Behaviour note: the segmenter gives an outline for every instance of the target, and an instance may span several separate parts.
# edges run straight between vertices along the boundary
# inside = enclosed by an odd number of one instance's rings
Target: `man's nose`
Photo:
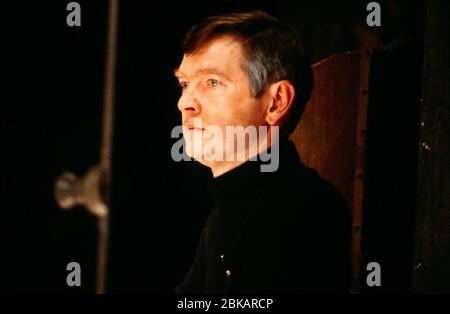
[[[195,97],[194,93],[185,91],[181,96],[178,102],[178,109],[182,112],[188,112],[193,115],[200,113],[200,108],[201,108],[198,100],[197,97]]]

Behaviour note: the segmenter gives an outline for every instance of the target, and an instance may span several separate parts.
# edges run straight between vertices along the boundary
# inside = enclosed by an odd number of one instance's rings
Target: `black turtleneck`
[[[211,178],[207,188],[215,205],[212,209],[200,237],[196,256],[193,264],[184,281],[175,289],[179,293],[295,293],[346,292],[350,284],[350,247],[351,227],[350,212],[344,200],[334,187],[319,177],[315,170],[305,167],[300,161],[293,142],[282,142],[279,147],[279,168],[274,172],[261,172],[261,161],[249,161],[216,178]]]

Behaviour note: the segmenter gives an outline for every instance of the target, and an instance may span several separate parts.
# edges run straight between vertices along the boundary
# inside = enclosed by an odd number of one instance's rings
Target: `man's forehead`
[[[234,64],[239,65],[241,54],[241,47],[240,42],[230,36],[225,36],[213,40],[197,51],[189,54],[185,54],[179,68],[174,70],[176,76],[187,75],[194,72],[202,72],[213,71],[220,72],[218,71],[226,72],[228,68]]]

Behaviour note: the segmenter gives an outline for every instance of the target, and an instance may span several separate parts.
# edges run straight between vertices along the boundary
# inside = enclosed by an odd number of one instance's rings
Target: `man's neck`
[[[265,139],[259,142],[258,147],[256,151],[251,149],[247,146],[244,153],[245,159],[241,159],[237,158],[237,152],[231,161],[226,161],[212,162],[205,165],[211,168],[212,173],[214,178],[216,178],[236,168],[250,160],[256,161],[258,156],[263,152],[268,150],[271,146],[276,144],[271,142],[272,137],[269,129]]]
[[[226,161],[214,164],[215,165],[208,165],[211,169],[214,178],[218,177],[236,168],[244,163],[248,161],[249,160],[245,160],[241,161]]]

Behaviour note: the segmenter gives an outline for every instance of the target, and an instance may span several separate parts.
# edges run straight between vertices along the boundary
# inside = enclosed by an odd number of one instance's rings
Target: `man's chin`
[[[206,166],[210,166],[225,161],[225,157],[224,159],[223,154],[216,154],[213,152],[208,152],[197,147],[197,151],[193,148],[188,148],[186,151],[187,156],[188,156],[198,162]]]
[[[192,150],[188,150],[186,154],[191,158],[200,163],[206,165],[210,165],[208,164],[214,163],[221,160],[215,160],[214,156],[210,156],[206,155],[199,150],[200,151],[195,152]]]
[[[193,145],[192,144],[186,143],[186,154],[191,158],[198,161],[202,159],[203,159],[203,152],[202,154],[203,148],[200,146],[197,147]]]

